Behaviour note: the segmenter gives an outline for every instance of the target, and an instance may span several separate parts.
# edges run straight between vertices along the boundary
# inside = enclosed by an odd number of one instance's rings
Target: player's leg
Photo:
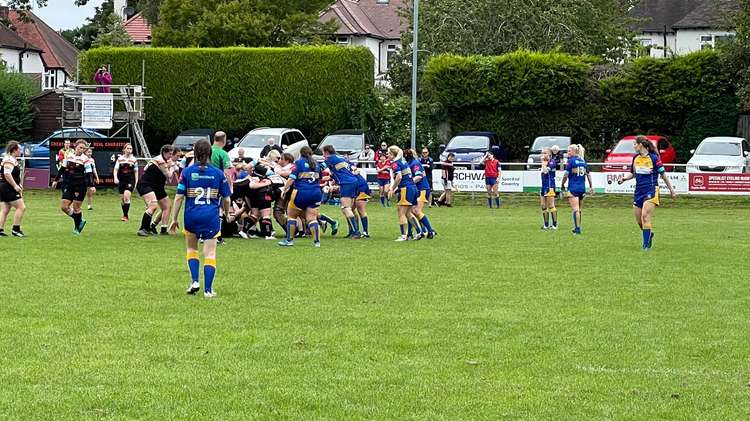
[[[316,247],[320,247],[320,228],[318,220],[319,216],[319,208],[315,207],[316,208],[308,208],[305,213],[307,222],[311,235],[313,239],[313,245]]]
[[[428,217],[424,212],[424,208],[428,201],[428,191],[424,191],[424,195],[417,201],[417,205],[414,207],[415,211],[415,215],[418,220],[421,224],[422,228],[422,234],[431,240],[434,236],[434,231],[432,227]]]
[[[158,209],[159,203],[154,192],[150,192],[142,195],[146,208],[142,217],[142,221],[138,233],[139,236],[146,236],[150,235],[150,229],[152,221],[153,216],[157,209]]]
[[[297,229],[297,219],[300,215],[300,211],[294,204],[293,200],[289,200],[289,205],[287,211],[287,218],[286,235],[285,239],[278,243],[282,246],[289,246],[293,245],[293,241],[295,237]]]
[[[204,296],[207,298],[212,298],[216,295],[213,289],[213,284],[215,277],[217,268],[216,251],[218,241],[216,237],[211,239],[206,239],[203,246],[204,262],[203,260],[204,268]]]
[[[653,202],[648,201],[644,202],[641,214],[641,222],[643,237],[643,249],[649,249],[652,247],[653,237],[654,235],[652,229],[652,218],[653,212],[656,206]]]
[[[405,205],[397,204],[397,213],[399,221],[401,236],[395,241],[407,241],[407,231],[408,217],[407,215],[410,210],[410,205]]]
[[[499,189],[500,179],[498,178],[495,183],[492,187],[495,204],[498,209],[500,208],[500,204],[501,202],[499,196]]]
[[[547,205],[547,197],[544,196],[544,192],[543,191],[540,197],[540,205],[542,213],[543,219],[543,225],[542,229],[546,229],[545,230],[549,228],[549,215]]]
[[[0,236],[6,236],[5,232],[4,234],[4,229],[6,221],[10,211],[10,204],[5,202],[0,202]]]
[[[162,236],[167,234],[167,229],[171,212],[171,201],[167,195],[167,197],[161,198],[158,202],[159,209],[161,210],[161,219],[160,217],[161,232]]]
[[[24,235],[21,229],[22,220],[25,213],[26,209],[25,203],[23,198],[22,198],[8,204],[3,202],[4,205],[8,205],[8,209],[13,208],[15,209],[13,220],[13,224],[11,234],[17,237],[23,237]],[[0,229],[4,228],[5,219],[2,219],[3,224],[0,225]],[[7,213],[6,216],[7,219]]]
[[[354,214],[353,205],[353,198],[341,196],[341,205],[342,213],[347,220],[349,224],[349,237],[359,237],[359,224],[357,219]]]
[[[93,210],[93,196],[96,190],[95,187],[88,187],[87,190],[86,194],[86,198],[88,205],[88,210]]]
[[[580,232],[580,223],[581,217],[580,202],[578,197],[574,196],[569,196],[569,203],[571,207],[572,213],[572,218],[574,227],[573,230],[574,233],[579,234]]]
[[[551,216],[552,222],[552,228],[556,230],[557,228],[557,211],[555,201],[555,197],[553,194],[552,196],[546,197],[547,201],[547,205],[548,215]]]
[[[490,208],[492,208],[493,194],[492,185],[487,182],[486,186],[487,200],[489,209]]]
[[[192,233],[186,232],[185,236],[187,253],[186,258],[191,277],[191,281],[190,285],[186,291],[186,293],[191,295],[197,293],[200,289],[199,277],[200,275],[200,263],[198,249],[198,239],[196,235]]]
[[[357,212],[360,222],[362,230],[361,229],[361,234],[366,237],[369,237],[369,220],[367,212],[367,205],[368,201],[365,199],[361,200],[356,200],[356,208]]]
[[[271,216],[272,211],[270,207],[259,210],[260,220],[260,232],[262,237],[266,239],[275,239],[272,235],[273,228]]]
[[[72,213],[72,217],[74,221],[75,227],[75,231],[80,234],[83,230],[86,224],[86,220],[82,216],[82,210],[81,210],[83,202],[83,196],[85,195],[85,191],[81,197],[81,201],[73,200],[71,205]]]
[[[123,220],[126,221],[128,220],[132,194],[129,190],[124,190],[123,194],[122,195],[122,206],[121,204],[123,215]]]

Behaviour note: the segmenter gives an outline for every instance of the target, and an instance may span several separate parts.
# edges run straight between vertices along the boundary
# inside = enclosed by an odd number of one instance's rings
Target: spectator
[[[441,163],[443,173],[442,178],[444,190],[437,202],[438,206],[443,206],[452,207],[454,171],[455,170],[454,165],[455,153],[448,153],[446,160]]]
[[[358,160],[361,168],[373,168],[373,163],[375,160],[375,152],[371,148],[370,144],[365,144],[364,148],[359,155]]]
[[[561,151],[559,146],[557,145],[553,145],[550,149],[550,153],[551,155],[550,160],[554,161],[556,164],[557,168],[555,168],[556,170],[560,168],[560,164],[561,165],[565,166],[566,162],[564,162],[564,155]]]
[[[434,188],[433,181],[433,174],[432,172],[434,168],[434,161],[429,155],[429,151],[427,148],[423,148],[420,158],[420,162],[422,165],[431,190]],[[433,200],[429,201],[431,208]]]
[[[260,158],[264,158],[267,157],[271,150],[276,150],[281,154],[283,154],[283,150],[280,146],[276,145],[276,139],[273,137],[269,137],[267,140],[267,144],[262,150],[260,154]]]
[[[107,65],[103,65],[100,69],[98,69],[94,77],[95,83],[101,86],[96,88],[96,93],[110,93],[112,89],[108,86],[112,84],[113,80],[111,75],[107,69]]]
[[[386,142],[381,142],[380,147],[380,148],[377,153],[377,156],[385,156],[387,159],[388,157],[388,146]]]

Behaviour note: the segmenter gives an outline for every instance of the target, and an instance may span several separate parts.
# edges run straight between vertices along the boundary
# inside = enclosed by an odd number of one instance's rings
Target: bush
[[[29,100],[41,90],[35,83],[25,76],[17,73],[7,73],[0,70],[0,144],[4,144],[11,140],[15,140],[22,141],[31,129],[33,117],[33,112]]]
[[[145,80],[148,95],[154,98],[147,100],[147,132],[160,138],[164,144],[182,130],[203,127],[216,128],[239,136],[256,127],[292,127],[300,129],[314,142],[329,132],[346,127],[353,119],[350,113],[352,104],[371,94],[373,83],[373,57],[365,48],[320,47],[268,48],[221,48],[217,49],[177,48],[110,48],[90,50],[82,55],[81,68],[84,75],[93,75],[97,67],[105,63],[111,64],[115,84],[141,84],[142,59],[146,63]]]

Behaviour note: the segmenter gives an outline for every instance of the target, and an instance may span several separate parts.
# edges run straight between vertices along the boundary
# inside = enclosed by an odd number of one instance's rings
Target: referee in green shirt
[[[233,191],[233,178],[231,160],[227,152],[223,149],[226,144],[226,133],[222,131],[217,131],[214,136],[214,142],[212,148],[211,159],[210,161],[211,165],[223,171],[229,183],[230,191]],[[221,236],[217,239],[219,244],[223,244],[224,242]]]

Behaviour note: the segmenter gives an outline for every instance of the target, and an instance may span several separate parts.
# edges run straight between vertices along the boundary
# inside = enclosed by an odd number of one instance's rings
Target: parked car
[[[272,137],[276,139],[276,145],[280,145],[284,151],[292,154],[295,158],[299,158],[301,148],[305,146],[309,146],[308,142],[304,135],[298,129],[280,128],[258,128],[247,133],[229,153],[230,159],[235,159],[238,155],[238,149],[243,148],[245,152],[245,156],[255,159],[259,159],[261,151],[267,144],[267,140]]]
[[[687,164],[687,172],[712,172],[737,173],[750,172],[750,145],[746,139],[734,137],[710,137],[703,140],[695,150],[690,150],[693,155]]]
[[[182,152],[188,152],[193,150],[193,146],[198,140],[207,139],[212,145],[216,129],[191,129],[181,132],[175,139],[172,145]]]
[[[327,135],[319,145],[315,145],[314,155],[315,159],[319,161],[323,159],[323,147],[330,145],[334,147],[337,153],[348,158],[350,162],[357,162],[359,155],[363,151],[366,144],[372,145],[372,141],[364,131],[358,130],[339,130]]]
[[[473,165],[478,167],[482,164],[484,155],[489,151],[493,151],[498,159],[506,163],[508,159],[507,153],[498,136],[492,132],[478,132],[470,131],[460,133],[451,139],[447,145],[440,145],[440,160],[444,161],[449,153],[455,154],[454,165],[467,167]]]
[[[56,131],[40,142],[33,141],[29,141],[22,143],[25,158],[32,158],[27,161],[26,168],[48,169],[50,164],[49,160],[50,156],[49,144],[50,140],[64,138],[73,141],[77,139],[105,138],[108,137],[91,129],[77,128],[69,128]],[[5,153],[5,148],[3,148],[0,154]]]
[[[614,148],[607,150],[602,171],[607,172],[617,172],[630,171],[633,158],[636,153],[634,143],[636,136],[627,136],[618,141]],[[673,166],[667,165],[676,163],[677,154],[667,137],[658,135],[649,135],[645,136],[657,149],[661,160],[667,171],[673,171]]]
[[[529,155],[527,161],[527,169],[537,169],[541,168],[541,153],[544,148],[550,148],[555,145],[557,145],[565,158],[567,158],[567,150],[572,141],[571,137],[566,135],[547,135],[543,136],[540,136],[536,138],[531,146],[526,147],[529,151]],[[560,162],[561,166],[564,163]]]

